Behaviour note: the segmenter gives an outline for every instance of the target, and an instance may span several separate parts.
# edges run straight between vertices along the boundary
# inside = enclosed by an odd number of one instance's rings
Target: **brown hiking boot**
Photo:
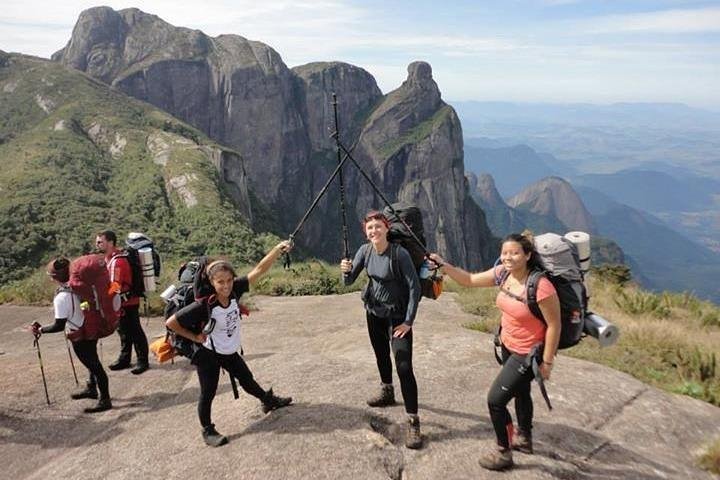
[[[499,471],[511,468],[514,464],[512,456],[512,452],[510,448],[497,446],[480,456],[479,461],[480,466],[488,470]]]
[[[406,437],[405,442],[405,446],[410,449],[418,449],[422,447],[423,441],[420,430],[420,426],[419,417],[416,415],[408,415],[407,424]]]
[[[395,404],[394,388],[392,384],[381,384],[381,388],[380,392],[376,395],[372,397],[367,400],[367,404],[372,407],[381,407],[390,406]]]
[[[512,440],[511,445],[512,450],[515,450],[527,454],[534,454],[533,450],[532,437],[531,433],[527,433],[520,430],[518,430]]]

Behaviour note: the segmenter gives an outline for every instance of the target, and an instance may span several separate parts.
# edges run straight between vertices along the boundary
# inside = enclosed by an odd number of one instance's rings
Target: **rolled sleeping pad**
[[[578,251],[581,269],[583,274],[587,274],[589,270],[591,253],[590,248],[590,235],[584,232],[578,231],[573,231],[565,234],[564,237],[575,245]]]
[[[597,339],[601,347],[607,347],[616,343],[620,335],[620,331],[617,327],[601,316],[594,313],[590,313],[586,315],[584,325],[584,332],[589,335]]]
[[[156,285],[154,273],[154,265],[152,253],[152,249],[145,247],[147,248],[139,248],[138,253],[142,272],[145,291],[156,291]]]

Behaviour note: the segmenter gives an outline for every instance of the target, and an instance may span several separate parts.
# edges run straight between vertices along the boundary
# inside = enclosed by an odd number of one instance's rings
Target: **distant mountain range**
[[[714,181],[689,174],[672,176],[665,173],[636,170],[628,170],[606,175],[581,175],[573,178],[574,187],[568,181],[555,177],[540,178],[543,173],[556,170],[547,162],[553,157],[539,155],[527,146],[495,148],[469,147],[466,151],[475,158],[467,164],[478,170],[466,173],[473,196],[485,211],[492,231],[499,236],[527,227],[536,232],[581,230],[614,240],[623,249],[626,263],[633,265],[635,277],[647,288],[692,291],[706,298],[720,301],[720,289],[715,279],[720,278],[720,255],[703,245],[702,238],[686,236],[671,228],[662,220],[642,210],[618,201],[617,197],[656,208],[667,207],[666,200],[684,194],[685,207],[700,205],[711,200]],[[526,187],[506,201],[495,188],[494,176],[503,180],[505,192],[514,192],[521,181],[527,182]],[[586,185],[601,183],[598,189]],[[481,170],[486,166],[492,177]]]
[[[698,174],[720,180],[720,113],[691,108],[681,104],[625,103],[604,106],[584,104],[533,104],[490,102],[451,102],[461,118],[466,144],[473,146],[502,147],[525,144],[538,151],[549,152],[559,160],[570,164],[578,173],[608,173],[649,163],[661,162],[691,170]]]

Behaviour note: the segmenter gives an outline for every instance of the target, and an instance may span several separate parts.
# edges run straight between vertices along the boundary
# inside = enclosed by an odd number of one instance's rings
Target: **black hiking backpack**
[[[126,240],[126,247],[119,256],[126,258],[130,266],[132,281],[132,285],[129,294],[132,297],[145,297],[146,292],[143,268],[139,252],[140,249],[147,248],[151,249],[153,262],[152,266],[152,270],[154,277],[159,277],[161,269],[161,262],[160,257],[151,239],[142,233],[134,232],[130,232]]]
[[[429,277],[423,278],[422,271],[424,264],[427,268],[425,257],[425,250],[426,240],[424,236],[423,218],[421,210],[416,206],[400,202],[391,205],[395,212],[389,207],[385,207],[383,214],[390,222],[390,227],[387,239],[392,243],[400,245],[407,250],[418,273],[420,282],[422,296],[436,300],[442,292],[442,277],[433,272]],[[397,264],[397,258],[392,258],[391,250],[391,262],[394,277],[399,278],[399,268]],[[408,226],[416,238],[408,232]],[[418,243],[418,239],[422,244]]]
[[[564,349],[569,348],[579,343],[583,335],[585,317],[588,312],[588,298],[577,248],[571,241],[559,235],[552,233],[547,233],[534,238],[534,243],[541,265],[541,269],[535,269],[529,273],[526,283],[526,298],[520,298],[503,289],[505,293],[526,304],[533,315],[544,322],[543,316],[537,301],[537,287],[540,280],[543,276],[549,280],[556,289],[560,304],[561,312],[561,333],[558,349]],[[510,274],[503,270],[496,280],[501,289]]]

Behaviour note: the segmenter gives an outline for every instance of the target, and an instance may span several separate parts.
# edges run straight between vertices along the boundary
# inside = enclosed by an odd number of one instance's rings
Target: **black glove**
[[[33,322],[30,326],[30,329],[33,334],[35,338],[39,338],[41,336],[42,332],[42,328],[41,324],[36,321],[37,322]]]

